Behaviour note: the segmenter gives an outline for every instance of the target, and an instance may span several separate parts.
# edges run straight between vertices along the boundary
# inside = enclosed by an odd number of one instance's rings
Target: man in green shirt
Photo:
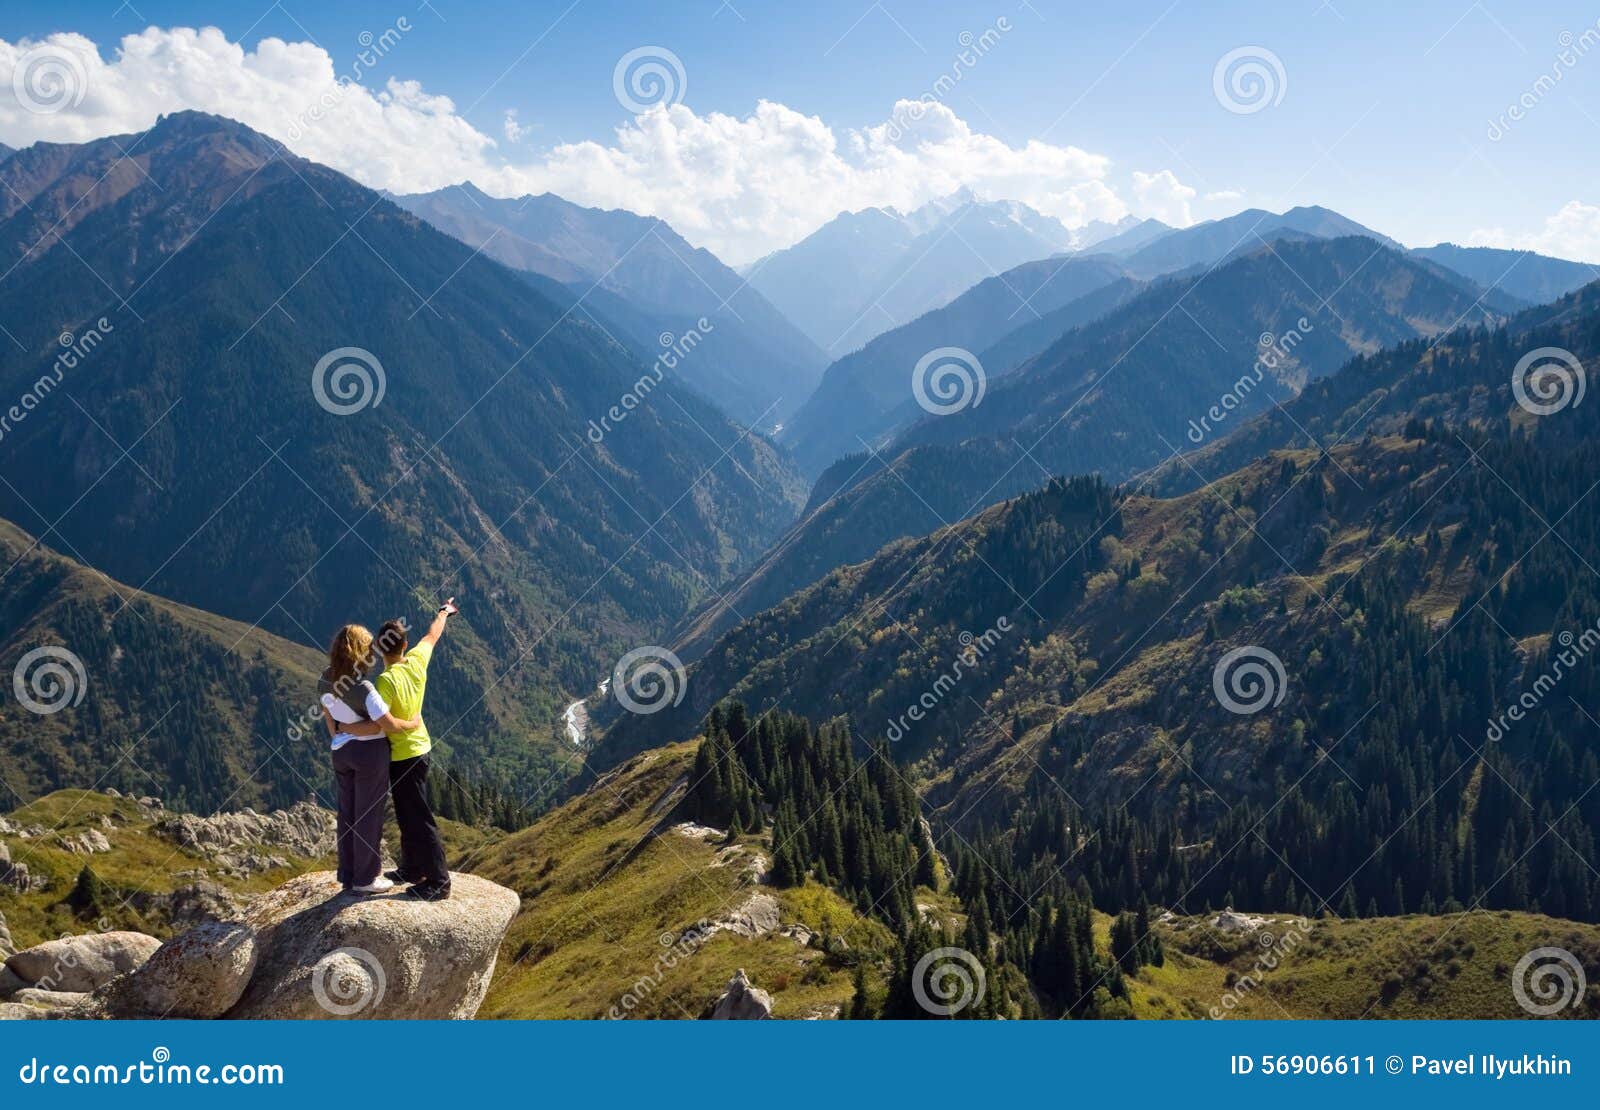
[[[385,669],[373,682],[395,717],[402,719],[418,718],[418,727],[390,734],[390,787],[401,838],[400,867],[386,876],[394,881],[411,883],[410,894],[431,902],[449,898],[451,883],[442,842],[428,799],[427,780],[431,739],[425,721],[421,720],[429,662],[450,616],[458,611],[452,598],[440,607],[430,628],[415,647],[408,648],[404,623],[394,619],[383,624],[376,642],[385,646]]]

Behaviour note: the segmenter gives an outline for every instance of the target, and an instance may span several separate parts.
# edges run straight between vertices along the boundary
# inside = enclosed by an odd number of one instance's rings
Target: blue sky
[[[598,204],[638,195],[693,239],[738,256],[789,240],[821,218],[806,200],[838,195],[840,204],[913,195],[880,179],[892,171],[945,184],[984,152],[954,145],[929,164],[910,159],[837,189],[795,188],[793,163],[753,159],[738,170],[740,190],[772,190],[769,204],[733,204],[692,211],[670,197],[662,174],[643,156],[615,138],[632,117],[612,92],[617,59],[635,47],[662,47],[682,62],[688,125],[716,114],[747,121],[763,99],[820,121],[843,146],[854,131],[884,124],[900,100],[918,97],[955,64],[961,32],[980,34],[1004,18],[1010,27],[940,100],[969,129],[1022,153],[1032,144],[1075,150],[1097,161],[1094,169],[1023,158],[981,180],[1009,182],[1015,172],[1062,179],[1040,185],[1038,196],[1094,178],[1134,213],[1207,219],[1248,206],[1326,205],[1414,245],[1450,239],[1532,246],[1600,261],[1600,197],[1593,185],[1600,132],[1600,47],[1577,42],[1561,61],[1562,36],[1594,31],[1600,11],[1573,3],[1284,1],[1277,3],[972,3],[716,0],[644,5],[592,0],[508,4],[458,2],[226,3],[96,0],[10,1],[0,19],[0,40],[18,43],[65,31],[83,35],[111,63],[121,36],[155,28],[214,26],[249,52],[267,37],[321,46],[341,73],[357,52],[360,32],[380,33],[403,16],[412,27],[363,82],[377,91],[390,77],[416,82],[426,94],[451,98],[457,118],[496,144],[480,154],[486,167],[537,166],[490,182],[490,192],[555,186]],[[1229,112],[1212,91],[1216,62],[1239,47],[1268,52],[1281,65],[1280,100],[1251,114]],[[0,113],[0,140],[69,137],[28,128],[66,124]],[[375,185],[435,184],[382,178],[378,154],[333,163]],[[1079,190],[1055,212],[1071,224],[1104,208],[1098,190]],[[87,128],[133,120],[149,105],[99,105]],[[708,196],[720,184],[704,165],[669,185]],[[1492,140],[1489,126],[1527,93],[1533,100],[1525,115]],[[551,172],[542,164],[554,148],[587,142],[595,145]],[[1138,197],[1132,174],[1170,174]],[[471,172],[471,161],[438,165],[437,175]],[[719,141],[751,145],[731,124]],[[781,147],[788,122],[761,139]],[[1560,71],[1560,80],[1541,93],[1534,82]],[[88,103],[95,105],[112,82],[99,80]],[[507,111],[524,130],[507,139]],[[681,122],[661,143],[682,140]]]

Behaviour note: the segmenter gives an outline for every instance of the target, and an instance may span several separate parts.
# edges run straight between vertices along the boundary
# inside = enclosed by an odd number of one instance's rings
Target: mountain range
[[[1031,490],[1053,475],[1095,472],[1118,482],[1220,435],[1361,354],[1419,335],[1432,335],[1475,320],[1493,320],[1483,291],[1466,279],[1363,238],[1281,240],[1207,269],[1149,284],[1116,309],[1061,336],[1045,351],[993,382],[976,405],[908,425],[886,444],[843,457],[819,476],[801,520],[737,584],[709,602],[681,632],[680,647],[693,656],[738,619],[777,602],[836,567],[862,560],[892,541],[941,529],[998,501]],[[861,402],[835,410],[834,421],[846,421],[845,409],[869,411]],[[1197,441],[1190,421],[1207,421]],[[1205,415],[1216,406],[1222,419],[1212,424]]]
[[[439,704],[455,707],[434,733],[474,771],[516,782],[524,792],[555,789],[569,752],[559,713],[567,691],[591,689],[617,658],[715,589],[789,522],[804,490],[776,451],[670,377],[640,393],[649,371],[594,324],[541,295],[523,278],[334,171],[299,159],[241,124],[179,112],[144,133],[78,145],[36,144],[0,164],[0,241],[10,342],[0,354],[0,387],[39,402],[4,434],[0,513],[56,549],[135,588],[315,646],[344,621],[424,615],[451,593],[475,612],[433,671]],[[82,357],[52,376],[66,342]]]
[[[965,189],[906,213],[879,207],[841,214],[798,243],[760,259],[748,268],[748,280],[835,360],[859,348],[878,335],[944,305],[985,278],[1024,263],[1087,248],[1138,223],[1130,219],[1117,224],[1093,223],[1075,231],[1017,201],[986,201]]]
[[[467,182],[430,193],[391,197],[396,203],[452,236],[515,269],[542,276],[565,287],[581,315],[608,331],[647,366],[688,331],[698,335],[692,353],[678,360],[671,372],[737,420],[769,427],[781,422],[812,392],[826,360],[822,352],[745,280],[704,249],[692,247],[663,221],[625,211],[585,208],[548,193],[514,198],[493,198]]]

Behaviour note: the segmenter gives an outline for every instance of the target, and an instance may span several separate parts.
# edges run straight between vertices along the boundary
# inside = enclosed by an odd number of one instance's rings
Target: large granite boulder
[[[162,944],[159,940],[141,933],[115,931],[57,939],[16,953],[6,960],[5,967],[29,986],[51,992],[84,993],[93,991],[120,975],[140,967]]]
[[[142,967],[102,988],[96,999],[107,1016],[122,1018],[159,1018],[208,1019],[221,1017],[240,1000],[257,966],[258,948],[255,929],[240,923],[209,923],[193,929],[163,944]]]
[[[257,962],[247,990],[225,1016],[252,1019],[350,1018],[411,1019],[462,1019],[474,1017],[487,991],[500,944],[521,903],[515,892],[471,875],[452,876],[453,894],[447,901],[427,902],[402,893],[366,898],[343,894],[332,872],[317,872],[297,878],[254,902],[244,921],[256,934]]]

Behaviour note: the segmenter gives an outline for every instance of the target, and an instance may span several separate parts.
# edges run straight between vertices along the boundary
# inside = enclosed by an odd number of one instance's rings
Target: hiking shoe
[[[380,876],[370,884],[352,887],[351,891],[357,894],[368,895],[385,893],[394,889],[396,884],[388,878]]]
[[[397,868],[384,873],[385,878],[397,884],[410,884],[415,881],[405,872],[401,869]]]
[[[415,884],[406,892],[411,896],[421,900],[433,902],[446,900],[450,897],[451,889],[449,885],[428,882]]]

